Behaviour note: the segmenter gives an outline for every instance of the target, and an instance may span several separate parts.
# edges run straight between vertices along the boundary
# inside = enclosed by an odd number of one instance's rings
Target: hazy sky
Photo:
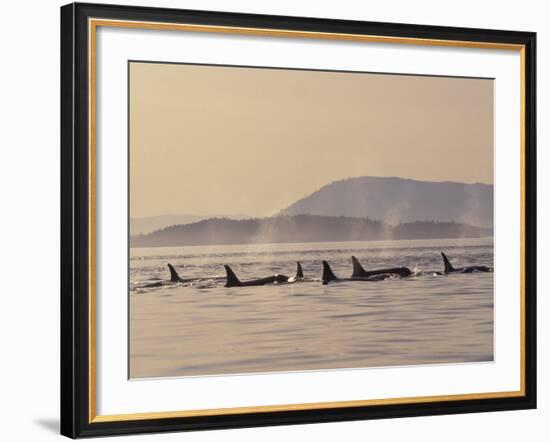
[[[392,176],[434,181],[493,182],[493,80],[488,80],[224,67],[142,63],[130,63],[130,183],[131,217],[171,214],[238,214],[262,216],[273,214],[335,180],[357,176]]]

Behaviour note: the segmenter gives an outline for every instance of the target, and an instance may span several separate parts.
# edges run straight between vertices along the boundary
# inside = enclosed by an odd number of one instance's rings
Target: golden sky
[[[358,176],[394,176],[421,180],[493,183],[493,80],[248,68],[131,62],[130,67],[130,217],[140,217],[173,214],[239,214],[253,216],[265,216],[273,214],[335,180]]]

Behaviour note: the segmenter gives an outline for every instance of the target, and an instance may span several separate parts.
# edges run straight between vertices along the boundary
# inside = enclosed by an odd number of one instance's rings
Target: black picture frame
[[[61,392],[61,434],[72,438],[124,434],[247,427],[448,414],[536,408],[536,125],[536,33],[523,32],[309,18],[157,8],[72,3],[61,8]],[[89,132],[89,44],[88,18],[96,18],[167,23],[180,23],[248,28],[365,35],[521,45],[524,52],[524,270],[524,392],[522,396],[348,407],[249,413],[212,416],[183,417],[95,422],[90,419],[90,319],[89,266],[90,188],[88,176],[90,161],[88,149]]]

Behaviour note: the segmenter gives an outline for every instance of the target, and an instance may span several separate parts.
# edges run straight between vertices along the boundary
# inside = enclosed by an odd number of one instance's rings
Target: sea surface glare
[[[249,373],[493,361],[493,273],[436,275],[444,269],[440,253],[444,250],[455,267],[470,265],[494,266],[492,238],[479,239],[418,240],[355,242],[141,248],[130,248],[129,330],[130,334],[129,366],[131,378]],[[341,282],[321,285],[322,260],[327,260],[338,277],[350,277],[352,272],[351,255],[355,255],[367,270],[385,267],[408,266],[414,273],[412,277],[369,282]],[[301,262],[307,282],[250,287],[225,288],[224,264],[229,264],[242,281],[276,274],[295,275],[297,261]],[[181,278],[202,278],[188,283],[161,284],[157,287],[142,287],[170,279],[167,263],[174,265]]]

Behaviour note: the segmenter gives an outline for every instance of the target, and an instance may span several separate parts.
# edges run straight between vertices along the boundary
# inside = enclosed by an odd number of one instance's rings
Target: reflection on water
[[[131,249],[130,270],[130,374],[131,378],[329,369],[441,363],[493,361],[493,273],[435,275],[444,268],[439,252],[444,250],[456,265],[493,265],[492,239],[464,239],[459,240],[433,240],[218,246]],[[371,282],[342,282],[323,286],[320,281],[322,259],[328,260],[337,276],[351,276],[351,255],[357,256],[367,270],[382,267],[407,266],[417,274],[408,278]],[[270,286],[225,288],[223,264],[230,264],[241,280],[282,273],[293,277],[298,259],[302,263],[305,276],[314,279],[309,282]],[[139,288],[152,283],[169,279],[167,262],[174,264],[182,278],[200,278],[192,282]]]

